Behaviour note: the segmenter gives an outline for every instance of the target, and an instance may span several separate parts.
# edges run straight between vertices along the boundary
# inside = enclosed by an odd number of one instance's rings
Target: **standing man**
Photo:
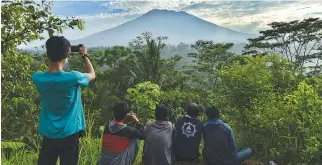
[[[80,134],[86,127],[81,98],[81,90],[80,86],[88,86],[89,82],[95,79],[95,73],[92,65],[87,55],[87,48],[83,46],[79,48],[85,65],[85,73],[74,71],[67,72],[63,71],[63,67],[68,63],[68,56],[71,51],[71,47],[70,43],[66,38],[58,36],[53,36],[48,39],[46,43],[47,56],[50,60],[49,69],[45,72],[37,72],[33,74],[32,79],[42,99],[39,126],[39,132],[43,137],[38,161],[38,165],[55,165],[59,156],[61,165],[78,165],[78,160],[79,140]]]
[[[203,124],[198,118],[199,113],[200,109],[198,105],[195,103],[188,103],[185,107],[186,115],[177,120],[175,127],[176,131],[175,142],[174,141],[175,147],[174,152],[176,160],[187,164],[191,163],[196,164],[200,163],[199,157],[200,155],[199,148],[202,136],[202,132]]]

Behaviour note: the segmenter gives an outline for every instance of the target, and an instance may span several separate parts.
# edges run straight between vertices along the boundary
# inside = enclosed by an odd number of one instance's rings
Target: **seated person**
[[[173,133],[174,129],[172,124],[168,121],[168,116],[169,110],[166,106],[162,105],[156,107],[155,113],[156,121],[152,123],[153,122],[148,122],[146,125],[146,136],[144,145],[143,152],[142,160],[144,165],[171,165],[172,163],[172,149]]]
[[[199,108],[197,104],[195,103],[189,103],[185,106],[185,110],[187,114],[176,121],[175,128],[176,135],[175,133],[174,150],[174,154],[177,161],[194,163],[198,163],[200,154],[199,149],[200,144],[202,136],[202,130],[203,124],[198,118],[199,112]]]
[[[237,153],[237,148],[235,142],[231,127],[224,123],[219,119],[219,112],[216,107],[206,108],[206,114],[209,120],[204,124],[203,133],[204,143],[203,154],[204,160],[207,165],[236,165],[245,160],[249,158],[252,154],[252,150],[248,148],[245,148]]]
[[[100,158],[97,164],[100,165],[132,165],[134,162],[137,155],[138,150],[139,146],[139,140],[145,139],[145,131],[144,126],[140,124],[139,120],[135,114],[129,114],[129,107],[126,103],[122,102],[115,105],[113,110],[115,121],[110,122],[108,126],[105,126],[102,142],[102,153]],[[127,125],[127,124],[122,123],[128,118],[134,119],[136,123],[136,128]]]

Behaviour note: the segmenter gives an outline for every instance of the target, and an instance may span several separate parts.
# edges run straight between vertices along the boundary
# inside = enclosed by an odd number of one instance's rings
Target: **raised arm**
[[[83,45],[80,49],[82,56],[83,60],[84,58],[85,66],[85,72],[88,74],[89,80],[90,81],[94,80],[96,77],[94,69],[87,55],[87,48],[84,46]]]
[[[132,118],[134,121],[135,119],[136,125],[136,127],[137,128],[133,129],[132,133],[132,137],[135,138],[142,140],[145,139],[146,133],[146,131],[144,127],[140,122],[136,114],[133,114],[131,113],[127,115],[127,117]]]

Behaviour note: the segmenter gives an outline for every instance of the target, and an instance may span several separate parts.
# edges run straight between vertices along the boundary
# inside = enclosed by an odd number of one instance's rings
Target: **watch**
[[[85,57],[89,58],[87,54],[85,54],[81,56],[83,57],[81,58],[85,59]]]

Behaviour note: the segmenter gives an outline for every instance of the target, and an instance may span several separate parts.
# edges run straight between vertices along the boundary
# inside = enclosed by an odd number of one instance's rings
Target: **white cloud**
[[[288,21],[296,19],[302,19],[310,17],[322,17],[322,1],[264,1],[195,1],[187,0],[175,1],[173,0],[169,1],[165,0],[149,1],[132,1],[116,0],[101,4],[109,9],[107,10],[120,9],[125,10],[125,13],[109,14],[104,13],[93,16],[82,16],[86,21],[86,26],[90,27],[90,24],[95,24],[96,19],[98,16],[101,26],[95,26],[95,29],[99,30],[99,29],[103,30],[120,25],[120,24],[135,18],[153,9],[164,9],[180,11],[182,10],[208,21],[235,30],[250,33],[258,33],[258,31],[268,28],[267,24],[276,21]],[[88,28],[90,31],[92,28]],[[91,34],[89,32],[85,34]]]
[[[259,1],[209,1],[173,0],[169,1],[165,0],[145,1],[133,1],[116,0],[112,1],[99,3],[106,8],[106,13],[101,13],[94,15],[81,15],[76,16],[85,20],[85,31],[71,30],[69,29],[64,31],[63,35],[72,40],[81,38],[111,28],[115,27],[121,24],[134,19],[147,12],[153,9],[163,9],[179,11],[182,10],[208,21],[224,27],[230,28],[234,30],[250,33],[258,33],[258,31],[268,28],[267,24],[276,21],[290,21],[296,19],[302,19],[310,17],[318,17],[322,18],[322,0],[310,1],[273,1],[269,0],[257,2]],[[118,10],[119,8],[126,12],[118,13],[108,13],[108,11]]]
[[[226,27],[236,30],[251,33],[258,33],[258,31],[269,28],[268,24],[275,21],[289,21],[299,19],[299,20],[311,17],[322,17],[322,1],[309,2],[303,2],[294,2],[282,4],[277,4],[274,6],[267,7],[263,6],[257,6],[253,3],[249,3],[248,6],[240,6],[240,8],[237,8],[232,5],[225,5],[221,7],[215,8],[201,8],[189,10],[187,12],[200,17],[210,22]],[[256,6],[255,8],[250,6]],[[246,7],[246,9],[242,8]]]

